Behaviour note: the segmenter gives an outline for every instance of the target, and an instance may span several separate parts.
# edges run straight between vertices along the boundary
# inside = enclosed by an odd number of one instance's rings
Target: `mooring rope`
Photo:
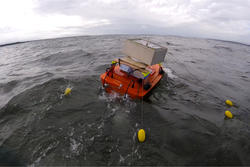
[[[141,108],[141,124],[143,127],[144,120],[142,119],[144,119],[143,115],[144,117],[143,104],[143,79],[142,81],[142,95]]]

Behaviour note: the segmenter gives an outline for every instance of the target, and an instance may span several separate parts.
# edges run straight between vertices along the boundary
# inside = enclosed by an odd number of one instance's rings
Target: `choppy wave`
[[[223,41],[175,37],[171,36],[131,36],[108,35],[104,36],[90,36],[34,41],[13,45],[0,47],[0,165],[7,165],[111,165],[250,165],[250,129],[249,125],[250,101],[250,65],[250,46]],[[142,101],[121,97],[116,93],[108,94],[102,89],[99,77],[105,70],[113,59],[122,56],[120,52],[123,42],[128,38],[146,38],[169,48],[164,64],[166,74],[158,86],[152,92],[150,96]],[[142,144],[137,142],[136,132],[143,127],[146,131],[146,142]],[[235,115],[234,119],[230,120],[224,118],[224,112],[229,109]],[[227,98],[235,102],[236,106],[229,108],[223,103]],[[72,92],[70,96],[63,96],[63,92],[66,87],[72,87]]]

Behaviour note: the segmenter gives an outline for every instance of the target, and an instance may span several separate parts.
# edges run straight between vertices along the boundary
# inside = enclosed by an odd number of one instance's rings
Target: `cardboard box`
[[[151,65],[157,64],[165,61],[164,60],[164,59],[167,52],[167,48],[163,47],[159,45],[142,39],[130,39],[126,41],[124,46],[122,50],[122,53],[135,59],[146,64]]]

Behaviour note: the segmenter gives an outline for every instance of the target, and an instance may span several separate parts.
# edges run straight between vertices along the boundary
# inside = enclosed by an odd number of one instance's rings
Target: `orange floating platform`
[[[100,75],[101,80],[103,85],[107,92],[111,92],[113,91],[118,93],[122,95],[128,95],[132,98],[143,98],[149,94],[149,93],[157,84],[162,79],[164,72],[160,64],[157,63],[164,62],[165,56],[167,52],[167,48],[161,46],[155,43],[141,39],[130,39],[126,41],[122,51],[125,56],[112,62],[111,67],[106,70],[106,72]]]
[[[146,78],[139,78],[132,74],[136,71],[140,71],[138,69],[134,69],[131,73],[126,72],[121,69],[122,64],[120,63],[115,63],[110,66],[111,67],[106,70],[106,72],[100,75],[101,80],[104,87],[107,92],[110,93],[113,91],[118,93],[122,95],[128,95],[132,98],[142,98],[146,96],[157,84],[162,78],[164,73],[164,72],[160,64],[156,64],[151,66],[148,66],[146,69],[151,72],[147,73],[143,73],[145,77]],[[142,69],[139,73],[142,71],[144,71]]]

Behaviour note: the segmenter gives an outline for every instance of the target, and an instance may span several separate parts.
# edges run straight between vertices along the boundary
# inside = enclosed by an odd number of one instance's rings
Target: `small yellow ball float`
[[[66,88],[64,94],[65,95],[69,95],[71,92],[71,88]]]
[[[145,141],[146,135],[145,131],[142,129],[141,128],[138,132],[138,141],[141,143]]]
[[[232,101],[228,100],[226,100],[225,103],[230,106],[234,106],[233,105]]]
[[[227,110],[226,112],[225,110],[225,116],[230,119],[234,118],[233,117],[233,114],[231,112]]]

